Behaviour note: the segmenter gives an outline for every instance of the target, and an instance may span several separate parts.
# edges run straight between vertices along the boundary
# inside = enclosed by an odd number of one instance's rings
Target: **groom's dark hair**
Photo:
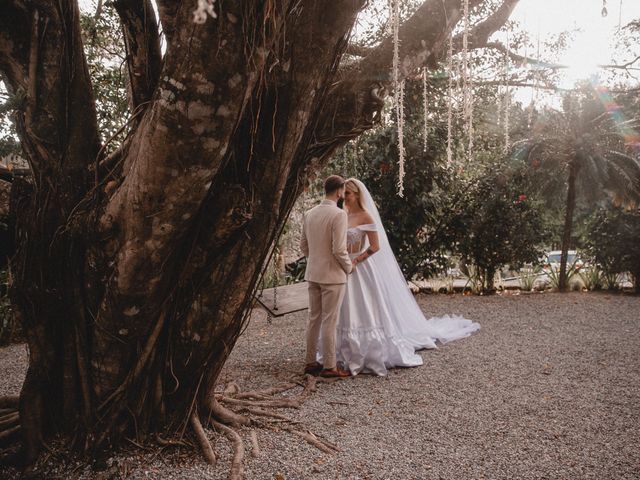
[[[325,194],[328,195],[333,193],[345,186],[345,179],[340,176],[336,175],[331,175],[325,179],[324,186]]]

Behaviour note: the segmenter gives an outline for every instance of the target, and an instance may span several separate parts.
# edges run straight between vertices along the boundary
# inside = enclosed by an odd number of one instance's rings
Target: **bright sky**
[[[604,0],[521,0],[510,18],[519,22],[525,30],[529,31],[534,44],[539,34],[541,41],[565,31],[579,30],[570,42],[566,51],[561,55],[560,63],[569,67],[564,74],[563,87],[571,87],[575,81],[589,77],[598,71],[597,65],[611,63],[613,51],[612,47],[620,25],[624,26],[634,19],[640,19],[640,0],[606,0],[608,14],[605,18],[601,15]]]

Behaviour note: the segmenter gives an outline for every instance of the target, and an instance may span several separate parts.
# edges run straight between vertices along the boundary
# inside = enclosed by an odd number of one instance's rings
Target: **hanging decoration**
[[[601,13],[602,17],[606,17],[608,16],[607,1],[605,0],[603,0],[603,3]]]
[[[403,79],[398,86],[398,102],[396,111],[398,130],[399,170],[399,176],[397,185],[398,189],[398,195],[403,198],[404,194],[405,159],[404,135],[403,137],[405,119],[404,112],[404,96],[405,82]]]
[[[510,147],[509,128],[510,93],[509,78],[510,59],[509,58],[508,51],[510,51],[510,44],[509,31],[507,31],[506,47],[505,58],[505,66],[504,70],[505,74],[505,79],[504,102],[503,100],[504,108],[504,152],[507,153]]]
[[[422,71],[423,101],[423,152],[427,152],[428,138],[428,108],[427,85],[427,68],[423,67]]]
[[[533,115],[538,98],[539,90],[539,79],[536,71],[534,69],[533,73],[534,79],[534,85],[532,90],[531,101],[529,108],[528,115],[528,120],[527,125],[529,129],[531,128],[533,119]],[[537,42],[537,48],[536,59],[540,59],[540,35],[538,31]]]
[[[623,0],[620,0],[619,11],[619,18],[618,29],[621,29],[622,27],[622,18],[623,4]]]
[[[469,0],[464,0],[463,5],[463,21],[464,25],[462,40],[462,70],[461,74],[462,80],[462,92],[463,100],[462,111],[465,131],[468,138],[468,159],[470,160],[472,156],[473,142],[473,98],[470,63],[469,40],[470,23],[469,10]]]
[[[453,105],[452,106],[453,98],[453,88],[454,84],[453,73],[453,37],[450,33],[447,58],[449,79],[448,84],[448,96],[447,94],[448,102],[447,125],[447,165],[450,166],[453,162],[452,139]]]
[[[197,8],[193,12],[193,19],[194,23],[199,24],[204,24],[206,21],[208,16],[215,19],[217,16],[214,7],[215,0],[197,0]]]
[[[392,0],[391,7],[393,38],[393,80],[396,120],[397,124],[399,164],[399,176],[397,185],[398,189],[398,196],[403,197],[404,186],[405,164],[404,133],[404,80],[400,80],[399,41],[399,35],[400,17],[399,4],[400,0]]]

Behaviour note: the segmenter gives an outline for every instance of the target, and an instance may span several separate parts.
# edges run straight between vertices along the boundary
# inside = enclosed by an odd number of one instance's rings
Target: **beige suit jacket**
[[[346,212],[338,207],[334,201],[324,199],[320,204],[305,213],[303,224],[303,230],[300,245],[302,252],[307,258],[307,263],[305,275],[305,280],[325,284],[341,284],[347,282],[347,274],[351,272],[352,266],[346,246],[346,238],[348,222]]]

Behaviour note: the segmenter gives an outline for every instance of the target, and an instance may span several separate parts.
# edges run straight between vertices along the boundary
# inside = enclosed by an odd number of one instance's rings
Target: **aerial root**
[[[243,463],[245,454],[244,444],[239,434],[233,429],[220,423],[213,419],[209,420],[215,428],[224,433],[232,444],[233,451],[233,455],[229,477],[229,480],[242,480],[244,475],[244,467]]]
[[[196,412],[193,412],[190,418],[190,422],[207,463],[211,465],[215,465],[217,461],[217,458],[213,450],[211,443],[208,438],[204,430],[200,421],[199,417]]]

